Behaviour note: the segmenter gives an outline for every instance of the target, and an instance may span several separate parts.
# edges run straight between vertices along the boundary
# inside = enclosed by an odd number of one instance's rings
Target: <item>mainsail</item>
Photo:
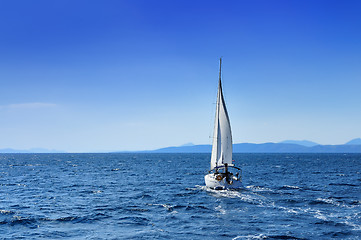
[[[228,164],[232,164],[232,137],[230,123],[222,91],[221,76],[221,69],[222,59],[220,59],[219,82],[217,98],[216,114],[215,121],[213,140],[211,160],[211,170],[218,166],[222,166],[226,163]]]

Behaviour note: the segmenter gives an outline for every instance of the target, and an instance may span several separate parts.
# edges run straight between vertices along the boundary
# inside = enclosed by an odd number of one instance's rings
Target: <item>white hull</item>
[[[231,181],[227,182],[225,177],[220,180],[217,180],[217,176],[222,176],[219,174],[210,173],[210,174],[205,175],[205,182],[207,187],[213,189],[217,190],[232,189],[238,189],[243,188],[243,186],[241,180],[239,180],[234,176],[231,177]]]

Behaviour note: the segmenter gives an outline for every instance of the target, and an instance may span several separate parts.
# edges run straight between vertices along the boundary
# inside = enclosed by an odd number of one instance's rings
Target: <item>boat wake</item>
[[[348,210],[348,209],[359,208],[358,204],[350,206],[343,203],[341,204],[333,199],[325,199],[319,198],[315,201],[302,202],[296,201],[279,201],[270,197],[275,195],[269,193],[277,193],[277,190],[251,185],[241,189],[215,190],[209,188],[205,186],[196,185],[196,188],[205,192],[208,194],[217,198],[228,198],[232,199],[237,198],[242,202],[247,204],[251,204],[255,206],[265,208],[264,211],[269,212],[274,211],[279,213],[281,212],[288,217],[307,218],[314,219],[314,223],[317,225],[322,225],[324,224],[334,226],[341,226],[343,225],[351,227],[352,230],[357,231],[361,231],[361,224],[359,224],[360,215],[354,213],[350,215],[344,212]],[[315,202],[322,204],[331,205],[338,208],[340,211],[336,214],[330,214],[326,211],[314,208]],[[223,214],[227,213],[218,206],[217,211]],[[253,236],[249,238],[251,239],[263,238],[265,236]],[[305,206],[294,206],[294,204],[300,204]],[[299,188],[293,187],[290,189],[297,189]]]
[[[262,206],[269,205],[273,205],[273,203],[271,202],[265,197],[260,194],[256,191],[250,190],[249,186],[246,187],[241,189],[232,189],[220,190],[216,190],[209,188],[206,186],[201,186],[197,185],[196,187],[201,190],[202,190],[215,197],[220,198],[237,198],[241,200],[242,202],[250,204]]]

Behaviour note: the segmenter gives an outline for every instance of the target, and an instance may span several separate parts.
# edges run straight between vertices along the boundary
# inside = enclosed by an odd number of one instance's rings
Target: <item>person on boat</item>
[[[225,163],[224,167],[225,165],[225,173],[224,171],[225,177],[227,182],[230,183],[232,180],[232,176],[233,174],[232,173],[228,171],[228,163]]]

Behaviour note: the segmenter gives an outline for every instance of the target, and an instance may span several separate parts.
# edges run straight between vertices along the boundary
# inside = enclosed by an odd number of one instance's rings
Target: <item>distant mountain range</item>
[[[356,138],[346,143],[346,145],[361,145],[361,138]]]
[[[356,138],[342,145],[321,145],[314,142],[309,141],[305,140],[300,141],[296,140],[289,140],[283,141],[279,143],[263,143],[259,144],[249,143],[243,143],[233,144],[233,152],[236,153],[361,153],[361,138]],[[210,153],[212,146],[210,145],[192,145],[188,144],[183,146],[175,147],[168,147],[155,150],[147,151],[143,151],[141,152],[158,153]]]
[[[312,147],[320,144],[311,141],[305,140],[286,140],[279,143],[292,144],[296,144],[308,147]]]
[[[243,143],[233,144],[233,152],[236,153],[361,153],[361,138],[356,138],[344,144],[340,145],[321,145],[317,143],[311,141],[303,140],[288,140],[277,143],[263,143],[259,144],[249,143]],[[191,143],[188,143],[181,146],[169,147],[154,150],[144,151],[134,151],[132,152],[145,153],[211,153],[212,145],[195,145]],[[41,148],[35,148],[28,150],[19,150],[8,148],[4,149],[0,149],[0,153],[65,153],[64,151],[43,149]]]

